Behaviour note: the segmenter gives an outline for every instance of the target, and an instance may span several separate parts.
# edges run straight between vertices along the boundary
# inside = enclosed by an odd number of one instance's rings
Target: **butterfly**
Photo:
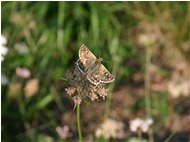
[[[101,83],[109,83],[113,81],[114,79],[113,75],[108,71],[102,63],[101,63],[103,59],[101,58],[97,59],[95,55],[83,44],[82,44],[79,50],[79,58],[76,63],[76,64],[78,68],[82,73],[86,75],[86,77],[89,81],[95,85],[97,85]]]

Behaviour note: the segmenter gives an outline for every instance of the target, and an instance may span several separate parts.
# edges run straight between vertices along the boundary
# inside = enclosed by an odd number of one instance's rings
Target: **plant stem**
[[[149,118],[151,116],[151,112],[150,97],[150,73],[149,69],[150,63],[151,53],[150,49],[151,51],[150,47],[146,47],[146,62],[145,67],[146,65],[145,74],[145,104],[146,110],[146,114]]]
[[[79,142],[80,142],[84,141],[82,139],[82,135],[80,121],[80,104],[77,104],[77,122],[78,132],[79,138]]]
[[[114,88],[114,83],[112,83],[112,84],[109,88],[109,95],[106,100],[105,108],[104,119],[107,119],[110,113],[110,111],[112,100],[112,92]]]
[[[138,139],[140,141],[142,141],[142,132],[139,128],[137,131]]]
[[[145,74],[145,102],[146,116],[151,117],[151,104],[150,89],[150,82],[151,84],[150,79],[150,71],[149,67],[150,69],[151,59],[151,47],[146,47],[146,62],[145,67],[146,65]],[[154,141],[153,138],[153,134],[152,130],[149,130],[148,132],[149,142],[153,142]]]
[[[104,119],[108,118],[109,112],[110,114],[110,110],[111,104],[112,94],[109,94],[111,95],[107,97],[105,107]]]
[[[169,136],[164,142],[169,142],[173,136],[174,136],[175,132],[172,132]]]
[[[110,113],[112,98],[112,92],[114,88],[115,84],[115,82],[113,82],[109,88],[109,94],[111,94],[107,97],[105,107],[104,119],[108,118],[108,117]],[[118,62],[114,63],[113,71],[112,74],[116,77],[117,72],[119,67],[119,62],[121,61],[116,61]]]

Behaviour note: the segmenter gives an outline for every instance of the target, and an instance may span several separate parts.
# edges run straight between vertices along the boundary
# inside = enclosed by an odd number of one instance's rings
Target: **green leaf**
[[[126,142],[148,142],[148,141],[144,139],[135,138],[131,138]]]
[[[36,106],[38,110],[39,109],[42,109],[48,105],[54,98],[52,94],[50,94],[48,95],[38,102]]]
[[[49,136],[44,134],[40,134],[39,136],[38,134],[38,142],[53,142],[53,138]]]

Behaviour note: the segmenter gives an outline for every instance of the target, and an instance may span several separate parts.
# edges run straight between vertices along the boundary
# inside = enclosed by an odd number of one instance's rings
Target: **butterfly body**
[[[92,83],[96,85],[97,85],[101,83],[109,83],[113,81],[114,80],[113,76],[101,63],[103,59],[101,58],[97,59],[95,55],[83,44],[80,48],[79,53],[79,59],[76,63],[77,66],[82,73],[85,74],[87,79]]]

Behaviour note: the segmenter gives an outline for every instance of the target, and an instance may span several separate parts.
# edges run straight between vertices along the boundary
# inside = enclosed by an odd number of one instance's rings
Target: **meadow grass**
[[[138,71],[146,72],[145,77],[145,85],[146,89],[145,102],[143,99],[136,105],[142,109],[146,108],[147,115],[155,117],[158,112],[162,112],[161,120],[165,120],[169,114],[167,102],[167,93],[163,92],[163,97],[151,97],[150,82],[150,76],[147,69],[151,63],[151,58],[152,54],[146,53],[147,49],[143,47],[141,53],[131,41],[135,39],[135,28],[138,32],[142,32],[138,28],[142,22],[151,23],[161,28],[159,29],[167,35],[161,35],[163,44],[168,48],[174,49],[180,52],[189,61],[189,49],[184,49],[181,45],[190,38],[189,30],[190,2],[94,2],[7,2],[3,1],[1,5],[2,34],[7,38],[9,51],[3,62],[1,62],[2,67],[0,71],[8,77],[9,83],[18,82],[22,84],[22,89],[16,94],[12,96],[9,93],[9,85],[2,87],[2,141],[42,141],[47,140],[51,141],[59,139],[55,132],[55,127],[59,125],[58,120],[62,114],[72,110],[72,104],[65,92],[60,78],[64,76],[67,69],[71,67],[78,58],[78,50],[81,44],[86,44],[93,53],[104,58],[104,60],[109,62],[104,64],[112,73],[115,77],[115,82],[110,86],[110,95],[116,87],[124,85],[121,83]],[[28,79],[21,79],[14,74],[17,67],[26,67],[30,69],[32,74],[30,78],[37,78],[39,81],[39,89],[37,93],[31,97],[25,97],[23,89]],[[112,94],[106,99],[105,118],[109,117],[112,103]],[[20,54],[14,49],[17,43],[21,43],[25,45],[29,52],[25,54]],[[137,68],[132,65],[127,65],[128,61],[138,64]],[[157,51],[156,47],[151,47],[151,51]],[[158,105],[157,98],[160,102]],[[69,111],[68,106],[71,108]],[[130,111],[132,112],[135,107]]]

